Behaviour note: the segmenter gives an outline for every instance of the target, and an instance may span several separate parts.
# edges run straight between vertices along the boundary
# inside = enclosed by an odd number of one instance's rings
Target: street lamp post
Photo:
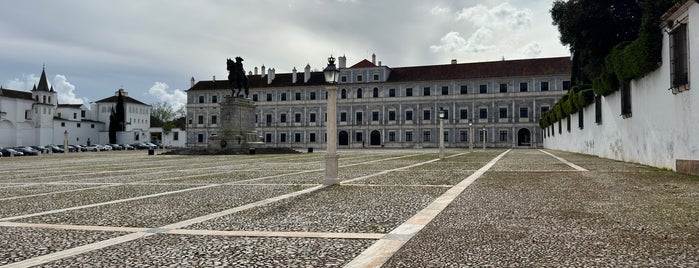
[[[486,147],[487,133],[487,130],[485,126],[483,128],[483,148],[485,151]]]
[[[327,140],[325,160],[325,178],[323,184],[328,185],[339,184],[338,169],[337,141],[337,118],[336,114],[337,98],[337,86],[335,86],[338,80],[340,72],[335,66],[335,58],[331,56],[328,59],[328,65],[323,71],[326,84],[327,82],[326,90],[328,94],[327,101],[327,115],[326,132]]]
[[[69,150],[68,145],[68,132],[66,129],[64,132],[64,154],[67,154]]]
[[[445,114],[444,110],[440,109],[439,114],[439,119],[440,123],[439,132],[438,139],[439,137],[439,158],[440,160],[444,159],[444,134],[443,125]]]
[[[473,150],[473,131],[472,124],[473,124],[472,120],[469,119],[469,149],[471,153]]]

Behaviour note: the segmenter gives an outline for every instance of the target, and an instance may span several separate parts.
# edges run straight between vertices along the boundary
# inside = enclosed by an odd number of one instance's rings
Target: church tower
[[[49,86],[45,72],[45,67],[43,67],[40,79],[38,85],[34,85],[33,89],[31,90],[32,96],[35,101],[33,105],[33,116],[32,120],[37,128],[49,128],[53,127],[53,119],[58,103],[57,98],[57,94],[53,88]]]

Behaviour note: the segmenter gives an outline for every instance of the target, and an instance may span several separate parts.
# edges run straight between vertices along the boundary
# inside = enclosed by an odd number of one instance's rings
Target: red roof
[[[361,61],[350,67],[351,68],[364,68],[377,67],[376,65],[369,61],[365,59]]]

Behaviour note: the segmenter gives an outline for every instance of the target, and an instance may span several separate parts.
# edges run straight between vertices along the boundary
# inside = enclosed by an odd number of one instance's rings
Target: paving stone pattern
[[[485,173],[475,172],[506,150],[448,149],[444,160],[437,160],[436,149],[404,150],[340,150],[340,185],[322,188],[324,157],[322,152],[295,155],[201,156],[146,155],[143,151],[63,154],[0,159],[0,168],[7,176],[0,177],[0,225],[14,227],[0,227],[0,267],[7,265],[49,267],[341,267],[369,252],[390,257],[382,267],[629,267],[698,267],[699,260],[699,178],[639,165],[560,151],[545,151],[587,170],[581,171],[539,150],[510,150]],[[406,223],[428,206],[444,193],[473,174],[479,177],[438,214],[418,219],[428,224],[395,253],[369,247],[380,240],[408,237],[388,233],[412,225]]]

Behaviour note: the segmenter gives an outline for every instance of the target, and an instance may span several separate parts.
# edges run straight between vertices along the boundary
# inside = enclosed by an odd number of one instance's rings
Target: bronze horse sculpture
[[[242,63],[243,59],[241,57],[237,57],[235,62],[229,58],[227,60],[227,69],[229,72],[228,78],[232,91],[232,97],[240,97],[241,92],[244,88],[244,98],[247,98],[249,94],[249,81],[244,71]],[[236,93],[236,87],[238,90]]]

